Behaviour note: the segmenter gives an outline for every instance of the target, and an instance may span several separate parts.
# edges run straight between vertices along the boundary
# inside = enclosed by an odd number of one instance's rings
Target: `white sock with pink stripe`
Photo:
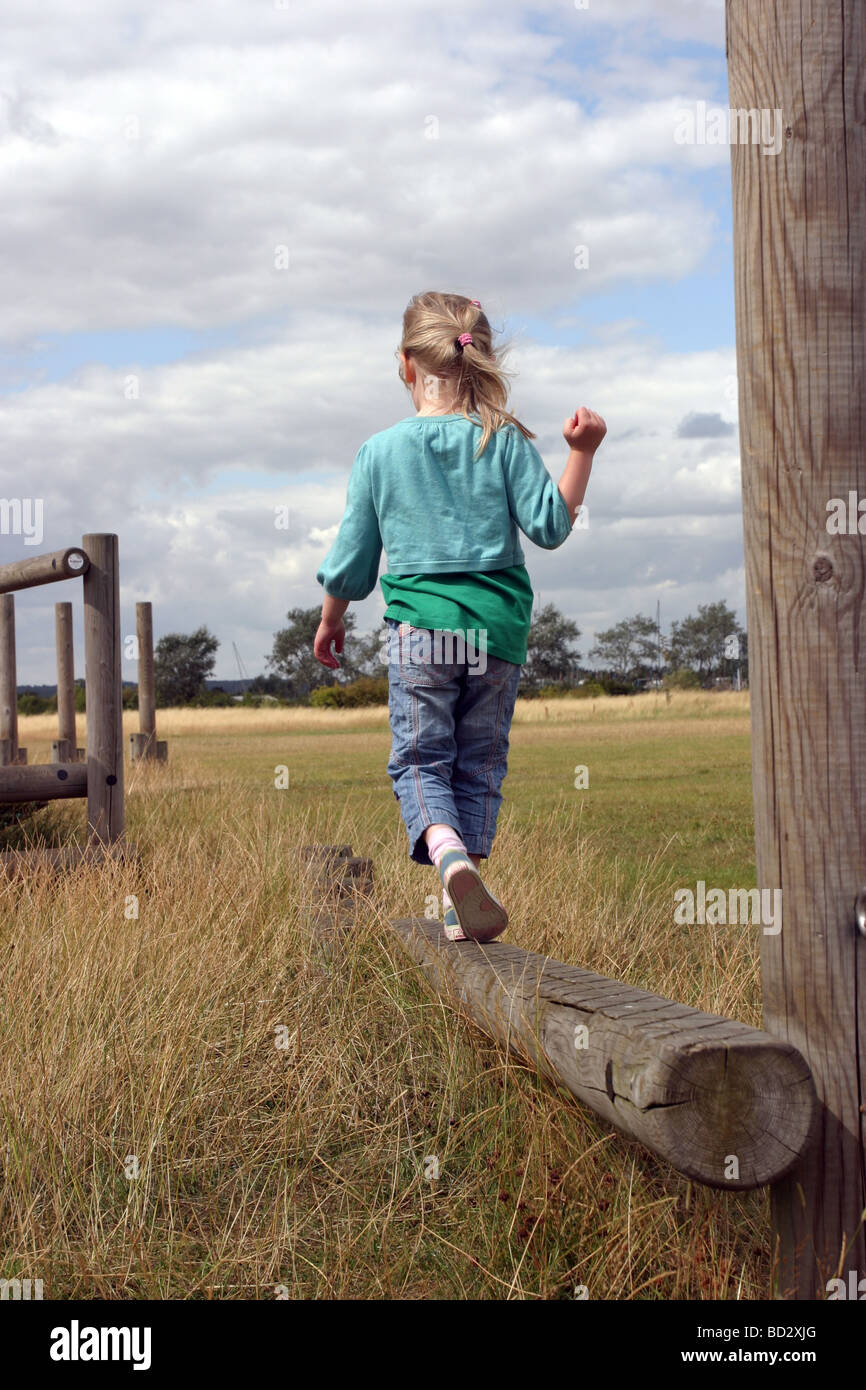
[[[438,869],[442,857],[447,850],[459,850],[472,868],[472,864],[468,850],[456,830],[451,825],[436,825],[428,829],[425,835],[428,851],[433,862]]]

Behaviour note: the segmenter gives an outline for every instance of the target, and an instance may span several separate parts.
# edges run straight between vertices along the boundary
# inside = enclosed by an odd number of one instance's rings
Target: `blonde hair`
[[[470,419],[475,415],[482,425],[482,434],[476,458],[483,453],[492,433],[508,422],[514,425],[528,440],[537,437],[507,410],[508,376],[501,364],[503,348],[494,349],[490,324],[485,313],[475,302],[461,295],[429,291],[413,296],[404,312],[401,344],[397,351],[412,357],[421,376],[444,380],[454,390],[455,410]],[[457,340],[462,333],[471,333],[473,341],[461,347]],[[401,381],[408,387],[401,361],[398,370]]]

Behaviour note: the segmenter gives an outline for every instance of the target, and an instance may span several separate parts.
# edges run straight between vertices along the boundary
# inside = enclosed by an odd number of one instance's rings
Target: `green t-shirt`
[[[385,617],[409,622],[416,627],[448,630],[487,629],[486,651],[519,666],[526,661],[534,591],[525,564],[489,571],[424,573],[409,576],[386,574],[380,576],[381,589],[386,602]],[[476,636],[475,647],[480,650],[481,640]]]

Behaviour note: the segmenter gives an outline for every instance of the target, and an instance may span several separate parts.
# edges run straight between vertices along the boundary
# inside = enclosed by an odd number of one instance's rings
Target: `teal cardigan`
[[[519,541],[518,528],[535,544],[548,550],[561,546],[571,532],[574,519],[535,446],[509,422],[493,433],[481,457],[473,458],[482,433],[480,422],[458,414],[408,417],[367,439],[356,453],[348,483],[346,507],[338,533],[315,577],[329,595],[349,601],[363,601],[376,586],[382,549],[386,550],[388,572],[397,576],[436,572],[489,571],[521,564],[525,557]]]

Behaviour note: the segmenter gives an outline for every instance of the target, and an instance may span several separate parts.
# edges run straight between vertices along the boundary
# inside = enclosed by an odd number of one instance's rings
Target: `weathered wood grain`
[[[772,1190],[773,1226],[780,1259],[777,1292],[786,1298],[826,1297],[827,1280],[841,1269],[866,1277],[866,1245],[862,1217],[866,1202],[866,943],[854,929],[854,898],[866,882],[866,548],[860,532],[828,533],[828,501],[866,498],[866,13],[862,4],[828,0],[727,0],[726,23],[731,108],[781,110],[784,137],[779,155],[765,155],[759,145],[732,145],[735,296],[758,884],[782,891],[782,931],[762,938],[764,1026],[798,1048],[810,1065],[819,1098],[819,1141]]]
[[[693,1179],[716,1188],[750,1189],[780,1177],[810,1142],[816,1099],[808,1065],[793,1046],[745,1024],[704,1013],[638,989],[503,943],[448,942],[438,923],[416,918],[392,920],[390,926],[440,998],[448,999],[487,1033],[539,1067],[548,1078],[564,1086],[595,1113]]]

